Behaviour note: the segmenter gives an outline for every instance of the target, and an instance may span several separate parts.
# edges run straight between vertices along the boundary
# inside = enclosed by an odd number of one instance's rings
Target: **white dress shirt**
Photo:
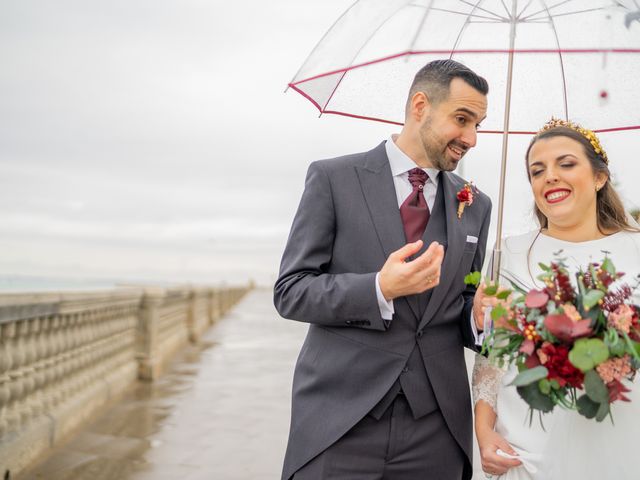
[[[424,186],[423,193],[430,212],[432,211],[434,205],[437,192],[440,171],[432,168],[421,168],[395,144],[396,135],[392,135],[385,143],[386,153],[388,157],[396,194],[398,209],[406,199],[413,191],[413,187],[409,181],[409,170],[418,167],[428,174],[428,178]],[[381,315],[384,320],[391,321],[394,312],[395,312],[393,300],[386,300],[381,291],[378,272],[375,283],[378,303],[380,309]],[[479,336],[471,313],[471,325],[477,345],[482,342]]]

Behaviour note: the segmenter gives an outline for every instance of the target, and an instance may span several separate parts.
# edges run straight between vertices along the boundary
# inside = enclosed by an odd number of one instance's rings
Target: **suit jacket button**
[[[352,324],[352,321],[351,320],[347,320],[346,322],[345,320],[345,324],[350,325]]]
[[[423,330],[419,330],[416,334],[417,339],[418,338],[421,338],[423,335]]]
[[[409,370],[408,366],[405,366],[402,370],[403,373],[407,373]]]

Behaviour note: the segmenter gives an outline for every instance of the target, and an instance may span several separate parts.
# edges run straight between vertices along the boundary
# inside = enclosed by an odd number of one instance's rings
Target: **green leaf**
[[[503,317],[507,317],[508,315],[508,311],[501,305],[497,305],[491,309],[491,317],[494,322]]]
[[[615,275],[616,272],[615,267],[613,263],[610,259],[609,257],[605,257],[601,266],[602,269],[611,275]]]
[[[607,402],[600,403],[598,411],[596,415],[596,421],[601,422],[606,418],[610,411],[610,405],[607,400]]]
[[[629,354],[633,356],[636,360],[640,360],[640,346],[637,342],[633,341],[629,338],[628,334],[624,333],[623,332],[623,337]]]
[[[498,286],[496,285],[488,285],[484,290],[484,294],[488,296],[494,296],[497,294]]]
[[[481,274],[479,271],[475,271],[470,273],[464,277],[464,283],[467,285],[472,285],[476,287],[476,289],[479,285],[481,280]]]
[[[541,380],[540,380],[538,384],[538,386],[540,390],[543,394],[548,395],[551,391],[551,385],[549,380],[545,378]]]
[[[603,341],[596,338],[590,339],[580,339],[576,341],[568,356],[571,363],[577,368],[584,372],[591,370],[596,366],[609,358],[609,350]]]
[[[547,272],[551,271],[551,268],[548,266],[540,262],[538,265],[540,269]]]
[[[602,299],[605,295],[605,293],[599,290],[589,290],[582,298],[583,305],[585,309],[590,309],[598,303],[598,301]]]
[[[524,370],[518,374],[514,380],[509,384],[517,387],[529,385],[547,377],[548,371],[546,367],[541,365],[534,368]]]
[[[626,345],[622,342],[618,342],[609,347],[611,355],[611,356],[622,357],[624,354],[626,350]]]
[[[588,395],[585,394],[578,398],[576,402],[577,409],[579,413],[588,419],[592,419],[597,415],[600,405],[589,398]]]
[[[512,291],[513,290],[503,290],[498,293],[497,292],[496,298],[501,300],[505,300],[511,295]]]
[[[600,377],[595,370],[591,370],[585,373],[584,385],[585,391],[591,400],[597,403],[608,403],[609,397],[608,389]]]
[[[533,409],[547,413],[552,411],[555,405],[553,401],[550,397],[543,394],[539,389],[537,383],[533,383],[526,386],[518,387],[517,391],[521,398]]]

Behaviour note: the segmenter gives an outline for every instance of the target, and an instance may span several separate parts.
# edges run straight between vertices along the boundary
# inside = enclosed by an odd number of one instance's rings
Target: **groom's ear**
[[[419,122],[427,115],[428,116],[431,105],[427,96],[424,92],[418,91],[412,97],[410,101],[409,117],[413,120]]]

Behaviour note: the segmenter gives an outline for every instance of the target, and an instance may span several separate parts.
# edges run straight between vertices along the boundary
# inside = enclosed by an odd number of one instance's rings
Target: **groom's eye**
[[[466,122],[466,118],[463,116],[457,116],[456,119],[461,125],[464,125]]]

